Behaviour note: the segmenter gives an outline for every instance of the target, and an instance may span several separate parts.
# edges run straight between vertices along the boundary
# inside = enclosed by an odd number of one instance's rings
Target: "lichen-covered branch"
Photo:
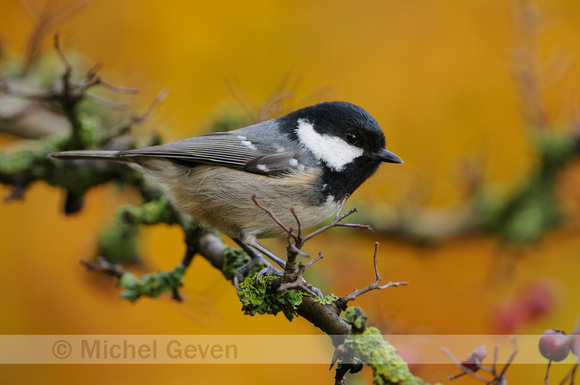
[[[366,364],[372,368],[374,375],[374,383],[379,385],[388,384],[403,384],[407,385],[416,384],[424,384],[423,380],[415,376],[410,372],[407,364],[396,352],[396,348],[383,339],[382,333],[377,328],[366,325],[367,318],[358,307],[347,309],[345,316],[346,322],[351,326],[351,330],[342,344],[337,347],[338,354],[336,356],[339,368],[337,372],[344,372],[340,369],[345,365],[348,367],[352,366],[358,370],[357,363],[362,363]]]
[[[144,181],[141,174],[129,168],[113,164],[78,162],[65,163],[53,161],[46,156],[51,153],[71,149],[108,148],[125,149],[134,146],[135,138],[121,136],[130,130],[126,127],[143,121],[143,117],[133,115],[127,119],[108,109],[91,104],[91,95],[88,91],[97,85],[117,92],[126,93],[133,90],[112,86],[96,74],[100,66],[93,67],[82,76],[74,70],[75,64],[66,57],[60,46],[59,39],[55,36],[55,48],[61,60],[56,65],[53,59],[42,57],[36,59],[37,65],[23,72],[5,70],[15,65],[0,61],[0,131],[22,138],[33,138],[38,140],[11,143],[10,147],[0,153],[0,183],[13,187],[13,192],[6,199],[22,199],[26,189],[36,181],[44,181],[51,185],[63,188],[67,193],[65,212],[69,214],[79,211],[82,206],[82,197],[88,189],[101,184],[111,182],[144,188]],[[120,119],[128,121],[123,130],[109,129],[106,122]],[[153,145],[158,138],[152,138],[148,142]]]
[[[558,75],[554,76],[554,69],[540,63],[538,42],[542,24],[542,13],[536,4],[528,0],[513,1],[512,14],[514,34],[513,61],[513,73],[505,76],[512,75],[529,139],[531,153],[536,153],[536,163],[529,173],[518,179],[507,194],[499,195],[494,188],[483,180],[482,165],[477,166],[465,175],[468,185],[468,196],[465,201],[448,208],[435,209],[422,207],[415,202],[400,202],[388,217],[383,213],[378,219],[371,216],[364,218],[364,222],[371,224],[374,231],[417,243],[440,242],[482,231],[497,236],[505,243],[516,245],[526,245],[536,242],[549,232],[559,227],[565,218],[556,198],[559,178],[580,155],[580,136],[578,116],[573,114],[567,118],[565,130],[561,130],[562,123],[550,115],[545,103],[545,94],[554,81],[551,77],[561,81],[569,74],[571,66],[562,65],[561,58],[554,57],[545,62],[559,66]]]

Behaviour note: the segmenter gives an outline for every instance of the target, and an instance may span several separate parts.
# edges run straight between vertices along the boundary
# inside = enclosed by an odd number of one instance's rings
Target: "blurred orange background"
[[[237,84],[258,105],[274,93],[287,75],[296,82],[296,108],[323,100],[346,100],[366,108],[385,130],[389,149],[406,160],[403,166],[386,165],[354,195],[350,206],[363,201],[366,207],[403,204],[418,186],[429,186],[425,206],[444,207],[458,203],[462,196],[458,173],[471,155],[485,158],[485,181],[509,192],[534,165],[534,152],[513,79],[515,35],[511,3],[497,0],[397,1],[247,1],[197,2],[170,0],[162,2],[92,0],[75,16],[57,25],[64,48],[85,53],[89,63],[104,62],[103,77],[117,84],[141,89],[138,105],[142,109],[162,87],[170,90],[170,97],[156,110],[151,122],[169,141],[202,133],[206,123],[235,101],[225,84]],[[316,334],[320,331],[300,317],[290,323],[282,316],[243,316],[233,287],[201,258],[195,259],[186,277],[183,304],[174,304],[167,295],[156,301],[143,299],[134,304],[118,299],[114,281],[85,271],[79,263],[80,257],[91,258],[98,229],[112,218],[116,206],[130,199],[112,187],[95,188],[88,194],[86,207],[78,216],[66,217],[61,212],[62,192],[38,183],[28,191],[25,201],[0,205],[0,291],[0,334]],[[503,253],[497,239],[482,234],[434,246],[420,247],[354,230],[318,237],[307,249],[314,254],[323,249],[327,258],[311,267],[307,278],[325,291],[342,295],[373,282],[372,252],[374,241],[380,241],[379,266],[384,281],[409,281],[411,286],[368,294],[355,301],[384,333],[471,334],[498,333],[503,320],[497,310],[537,286],[554,296],[551,311],[513,332],[538,335],[548,328],[573,329],[580,314],[578,211],[571,210],[563,228],[522,251],[509,278],[494,279],[494,271]],[[0,383],[76,383],[219,383],[258,384],[333,383],[334,373],[319,365],[304,366],[103,365],[1,366]],[[553,125],[563,128],[573,114],[579,91],[580,70],[574,64],[580,57],[580,2],[568,0],[536,1],[541,28],[537,38],[539,63],[547,64],[544,102]],[[179,261],[184,250],[179,230],[160,226],[145,231],[143,250],[149,270],[170,269]],[[34,23],[16,0],[3,0],[0,15],[0,34],[5,47],[13,53],[21,53]],[[507,376],[511,383],[540,382],[546,368],[538,365],[512,367]],[[429,381],[447,382],[446,376],[457,372],[453,367],[417,367],[417,373]],[[369,368],[348,383],[372,382]],[[569,368],[554,367],[552,380],[560,379]],[[578,196],[580,184],[571,183],[567,194]],[[283,243],[272,240],[267,246],[280,251]],[[475,383],[465,377],[456,383]],[[10,192],[0,185],[1,195]]]

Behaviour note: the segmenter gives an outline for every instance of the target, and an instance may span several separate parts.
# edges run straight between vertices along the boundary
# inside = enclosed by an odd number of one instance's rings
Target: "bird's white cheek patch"
[[[363,151],[361,148],[354,146],[339,138],[325,134],[321,135],[314,130],[313,124],[304,119],[299,119],[296,132],[302,146],[306,147],[315,157],[323,162],[334,171],[342,171],[346,165],[363,155]]]

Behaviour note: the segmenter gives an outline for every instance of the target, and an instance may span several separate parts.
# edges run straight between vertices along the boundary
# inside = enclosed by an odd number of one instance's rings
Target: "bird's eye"
[[[353,144],[357,143],[358,139],[358,138],[355,134],[349,133],[346,135],[346,139],[349,144]]]

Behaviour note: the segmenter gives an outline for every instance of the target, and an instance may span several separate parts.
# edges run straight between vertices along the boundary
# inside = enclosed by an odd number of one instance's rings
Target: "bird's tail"
[[[79,150],[77,151],[68,151],[49,154],[49,157],[54,159],[73,160],[100,160],[115,161],[126,162],[130,160],[120,155],[120,151],[94,150]]]

